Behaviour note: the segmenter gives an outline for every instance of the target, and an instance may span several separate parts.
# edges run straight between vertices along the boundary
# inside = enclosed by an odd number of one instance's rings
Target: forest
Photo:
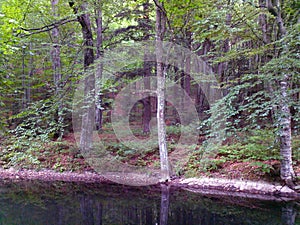
[[[11,168],[36,170],[47,169],[59,171],[135,172],[142,175],[146,171],[155,177],[159,171],[161,180],[169,180],[179,176],[192,177],[206,176],[283,182],[293,189],[298,189],[297,183],[300,179],[300,50],[299,0],[210,0],[117,0],[113,1],[99,0],[0,0],[0,164],[3,169]]]

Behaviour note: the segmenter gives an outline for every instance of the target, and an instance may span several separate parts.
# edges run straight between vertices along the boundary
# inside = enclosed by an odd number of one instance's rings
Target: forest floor
[[[183,168],[182,175],[186,177],[208,177],[212,178],[235,179],[241,179],[253,181],[261,181],[273,183],[280,183],[279,169],[280,165],[280,160],[269,159],[267,160],[226,160],[226,162],[222,162],[212,166],[209,170],[204,171],[200,169],[193,167],[193,172],[189,171],[189,162],[185,164],[185,168]],[[145,161],[145,165],[149,165],[149,162],[153,163],[156,161],[158,164],[159,160],[158,150],[155,151],[157,153],[149,152],[141,158],[138,157],[139,156],[128,157],[123,160],[128,160],[132,164],[140,163],[141,159]],[[115,147],[119,147],[117,139],[115,135],[109,133],[99,134],[100,139],[104,140],[112,145],[109,146],[117,145]],[[62,159],[60,165],[63,171],[70,167],[70,161],[69,157],[72,157],[67,150],[65,153],[61,155]],[[83,158],[77,159],[77,161],[79,164],[78,171],[76,168],[75,170],[80,172],[87,171],[93,171],[93,169],[90,165],[86,164]],[[64,137],[65,141],[75,148],[76,142],[73,134],[68,134],[70,135]],[[300,161],[295,161],[293,166],[296,176],[300,178]],[[217,154],[214,160],[219,161],[220,156]],[[176,139],[175,135],[173,135],[168,138]]]
[[[244,193],[257,194],[261,197],[265,194],[269,196],[276,195],[281,196],[300,197],[300,196],[291,190],[283,189],[284,185],[280,180],[279,171],[280,162],[276,159],[258,160],[253,159],[249,160],[238,160],[237,158],[231,159],[221,160],[222,155],[217,154],[214,159],[208,170],[203,170],[197,167],[200,165],[196,163],[198,155],[194,156],[194,160],[187,162],[179,173],[175,174],[171,182],[175,186],[186,188],[193,191],[207,192],[210,188],[216,194],[239,194]],[[87,163],[85,159],[81,154],[76,143],[75,136],[71,133],[63,138],[63,140],[45,143],[36,151],[30,152],[31,155],[23,159],[12,165],[12,157],[8,161],[7,153],[4,152],[0,158],[0,163],[3,167],[0,170],[0,178],[15,181],[29,180],[52,181],[80,182],[89,183],[110,182],[109,180],[96,173],[92,166]],[[128,149],[123,149],[115,135],[110,131],[99,133],[99,138],[104,141],[106,146],[114,157],[117,156],[124,162],[133,165],[151,166],[155,164],[159,165],[159,159],[158,148],[146,153],[141,156],[134,154],[125,154]],[[300,160],[294,161],[294,168],[297,178],[296,185],[300,185]],[[178,135],[174,134],[169,134],[168,139],[176,140]],[[36,159],[33,162],[27,161],[30,157]],[[138,138],[145,138],[143,135]]]

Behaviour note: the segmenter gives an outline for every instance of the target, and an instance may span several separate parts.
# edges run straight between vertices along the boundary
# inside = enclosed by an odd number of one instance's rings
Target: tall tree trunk
[[[59,133],[59,137],[61,138],[63,134],[63,118],[64,120],[63,113],[63,103],[61,99],[61,82],[62,78],[61,71],[61,60],[60,53],[59,34],[59,30],[58,25],[55,25],[53,29],[52,30],[52,43],[53,43],[51,51],[52,68],[53,72],[53,81],[55,85],[55,93],[58,97],[59,101],[58,112],[57,110],[58,123],[60,128]],[[59,0],[51,0],[52,12],[54,17],[58,17],[58,6]]]
[[[33,73],[33,57],[30,53],[29,56],[29,61],[27,65],[27,68],[28,74],[26,74],[26,62],[25,64],[26,58],[26,47],[23,47],[22,52],[22,87],[23,91],[22,102],[22,108],[23,110],[26,109],[31,100],[31,85],[30,83],[31,77]],[[32,43],[29,43],[29,52],[30,52],[32,47]]]
[[[190,96],[191,92],[191,78],[190,74],[191,68],[191,57],[190,53],[187,54],[185,58],[185,68],[184,85],[184,89],[189,96]],[[189,31],[187,31],[187,46],[190,51],[191,51],[192,39],[192,33]]]
[[[164,113],[165,109],[165,79],[163,59],[163,43],[162,43],[165,30],[166,18],[165,12],[163,10],[163,6],[160,2],[156,1],[156,49],[157,81],[157,118],[158,138],[160,155],[161,173],[161,181],[168,181],[170,178],[170,171],[168,159],[168,154],[166,140],[166,133]]]
[[[25,47],[23,47],[22,52],[22,87],[23,91],[22,98],[22,108],[23,110],[27,108],[27,91],[26,82],[25,67],[26,67],[25,62]]]
[[[267,15],[266,13],[261,13],[259,16],[259,24],[261,28],[263,39],[263,45],[267,45],[270,44],[271,40],[271,35],[269,31],[269,27],[272,26],[268,24]],[[256,59],[256,63],[258,66],[258,68],[260,64],[263,65],[264,65],[270,61],[271,59],[270,54],[271,56],[271,53],[269,49],[267,52],[266,52],[261,56],[257,56]],[[272,81],[266,81],[265,84],[265,88],[271,95],[275,92],[273,87],[272,85]],[[272,106],[272,108],[270,112],[269,119],[272,122],[270,123],[274,123],[274,119],[276,111],[277,111],[276,106]],[[266,6],[266,0],[259,0],[259,5],[261,8],[265,8]],[[276,97],[275,96],[271,96],[274,97]]]
[[[279,117],[278,120],[279,136],[280,144],[281,166],[281,179],[289,186],[293,188],[294,186],[293,182],[295,175],[292,164],[292,148],[291,141],[292,143],[291,126],[291,114],[289,106],[289,98],[287,92],[289,85],[290,80],[290,76],[289,71],[283,70],[282,73],[282,77],[280,81],[280,97],[278,113]],[[267,6],[268,10],[272,15],[276,17],[277,24],[278,28],[278,35],[279,39],[283,40],[287,33],[285,25],[282,16],[281,7],[283,2],[276,0],[274,7],[271,0],[267,0]],[[282,40],[283,50],[278,55],[287,53],[288,49],[287,44]]]
[[[26,94],[27,98],[27,102],[30,103],[31,101],[31,79],[33,75],[34,71],[34,59],[32,54],[30,54],[29,63],[29,69],[27,83],[27,90]],[[32,49],[32,43],[29,43],[29,51],[33,50]]]
[[[143,100],[143,107],[144,105],[143,112],[143,133],[145,134],[149,134],[150,132],[151,111],[151,97],[149,96],[144,99]],[[150,89],[150,85],[151,67],[151,63],[149,62],[147,50],[145,50],[144,55],[144,66],[143,64],[144,85],[145,89],[151,90]],[[143,22],[143,31],[144,41],[145,41],[149,40],[150,34],[149,36],[149,31],[146,26],[144,28],[144,24],[151,24],[151,22],[149,18],[149,1],[147,0],[143,5],[144,17]]]
[[[93,73],[86,75],[84,82],[84,103],[85,110],[82,116],[82,120],[80,142],[80,147],[82,152],[87,153],[92,146],[93,136],[93,132],[95,117],[95,77]],[[84,56],[84,69],[87,71],[90,66],[94,63],[94,57],[95,59],[93,48],[93,37],[90,20],[89,14],[85,13],[81,14],[78,14],[78,8],[74,6],[74,2],[68,2],[73,9],[81,26],[84,43],[84,48],[83,52]],[[86,11],[86,6],[84,2],[81,6],[81,10],[82,12]]]
[[[99,130],[102,128],[102,100],[101,89],[100,85],[102,77],[103,65],[101,61],[101,57],[103,56],[103,51],[102,46],[103,42],[102,23],[102,4],[101,0],[98,0],[98,1],[96,5],[96,31],[97,35],[96,50],[96,58],[99,62],[97,63],[96,76],[96,91],[95,89],[96,97],[96,110],[95,115],[96,113],[95,121],[96,125],[96,129]]]
[[[149,134],[150,132],[151,111],[151,97],[149,96],[143,99],[143,107],[144,105],[143,112],[143,133],[145,134]],[[146,90],[150,90],[151,86],[150,85],[151,67],[151,65],[148,61],[147,63],[147,54],[145,51],[145,56],[144,58],[146,59],[143,66],[144,66],[143,71],[144,69],[144,87]]]
[[[61,61],[60,54],[59,35],[59,31],[58,24],[57,26],[56,24],[52,30],[52,43],[53,43],[51,51],[52,66],[53,72],[53,79],[55,86],[55,90],[56,94],[58,94],[60,90],[60,84],[62,76],[61,75]],[[59,0],[51,0],[52,9],[52,13],[54,17],[58,17],[58,8],[57,6],[59,2]]]
[[[209,105],[207,102],[206,97],[204,92],[201,88],[201,85],[198,84],[197,87],[197,92],[196,101],[195,99],[196,106],[199,116],[199,117],[201,120],[205,118],[205,112],[208,108],[209,110]],[[197,55],[201,56],[204,61],[208,61],[208,59],[207,55],[211,48],[212,43],[211,42],[209,39],[206,39],[202,44],[202,46],[198,52],[197,51]]]
[[[291,143],[292,139],[291,128],[291,116],[290,109],[288,104],[289,98],[287,97],[287,93],[289,77],[287,74],[282,75],[284,76],[281,82],[280,83],[281,99],[279,103],[279,116],[280,114],[279,121],[280,154],[281,156],[281,177],[289,186],[293,187],[293,182],[295,175],[292,165],[292,147]]]

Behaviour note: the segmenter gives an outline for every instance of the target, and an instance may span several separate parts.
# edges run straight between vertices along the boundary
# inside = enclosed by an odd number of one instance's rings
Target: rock
[[[280,189],[281,194],[287,195],[291,195],[295,194],[295,191],[288,187],[289,186],[285,186],[283,187],[282,187],[281,191]]]

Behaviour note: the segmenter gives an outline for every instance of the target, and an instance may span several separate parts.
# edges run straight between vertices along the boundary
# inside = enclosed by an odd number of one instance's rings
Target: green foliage
[[[280,159],[279,146],[277,142],[273,130],[254,130],[245,137],[240,140],[239,142],[233,143],[229,145],[225,145],[220,148],[218,152],[218,155],[228,160],[235,161],[263,160],[262,161],[273,159]]]
[[[57,116],[57,112],[59,107],[58,103],[53,101],[50,99],[45,99],[47,100],[42,100],[31,105],[29,108],[14,116],[11,119],[19,121],[19,123],[16,128],[10,132],[21,139],[31,140],[38,139],[45,142],[52,138],[57,137],[61,137],[64,131],[65,124],[61,121],[58,120]]]
[[[166,132],[167,134],[180,135],[181,133],[181,126],[166,126]]]
[[[251,165],[257,168],[255,169],[257,172],[261,172],[265,174],[269,174],[274,171],[274,167],[273,166],[260,161],[255,161],[257,162],[252,162]]]
[[[3,166],[9,168],[9,167],[38,168],[40,163],[35,153],[35,152],[39,151],[41,147],[43,142],[36,140],[34,141],[17,137],[15,136],[10,136],[3,144],[2,150],[0,156],[1,162]]]
[[[203,158],[205,148],[202,147],[192,153],[190,157],[189,161],[186,167],[186,170],[194,174],[199,174],[199,172],[208,172],[217,171],[223,168],[223,166],[227,163],[231,164],[239,162],[251,162],[251,165],[256,168],[254,172],[265,174],[269,174],[275,171],[273,167],[264,161],[275,160],[280,160],[279,146],[276,140],[275,136],[274,131],[270,130],[254,130],[247,133],[239,133],[235,138],[231,137],[226,140],[227,144],[222,145],[216,149],[216,155],[207,158]]]

